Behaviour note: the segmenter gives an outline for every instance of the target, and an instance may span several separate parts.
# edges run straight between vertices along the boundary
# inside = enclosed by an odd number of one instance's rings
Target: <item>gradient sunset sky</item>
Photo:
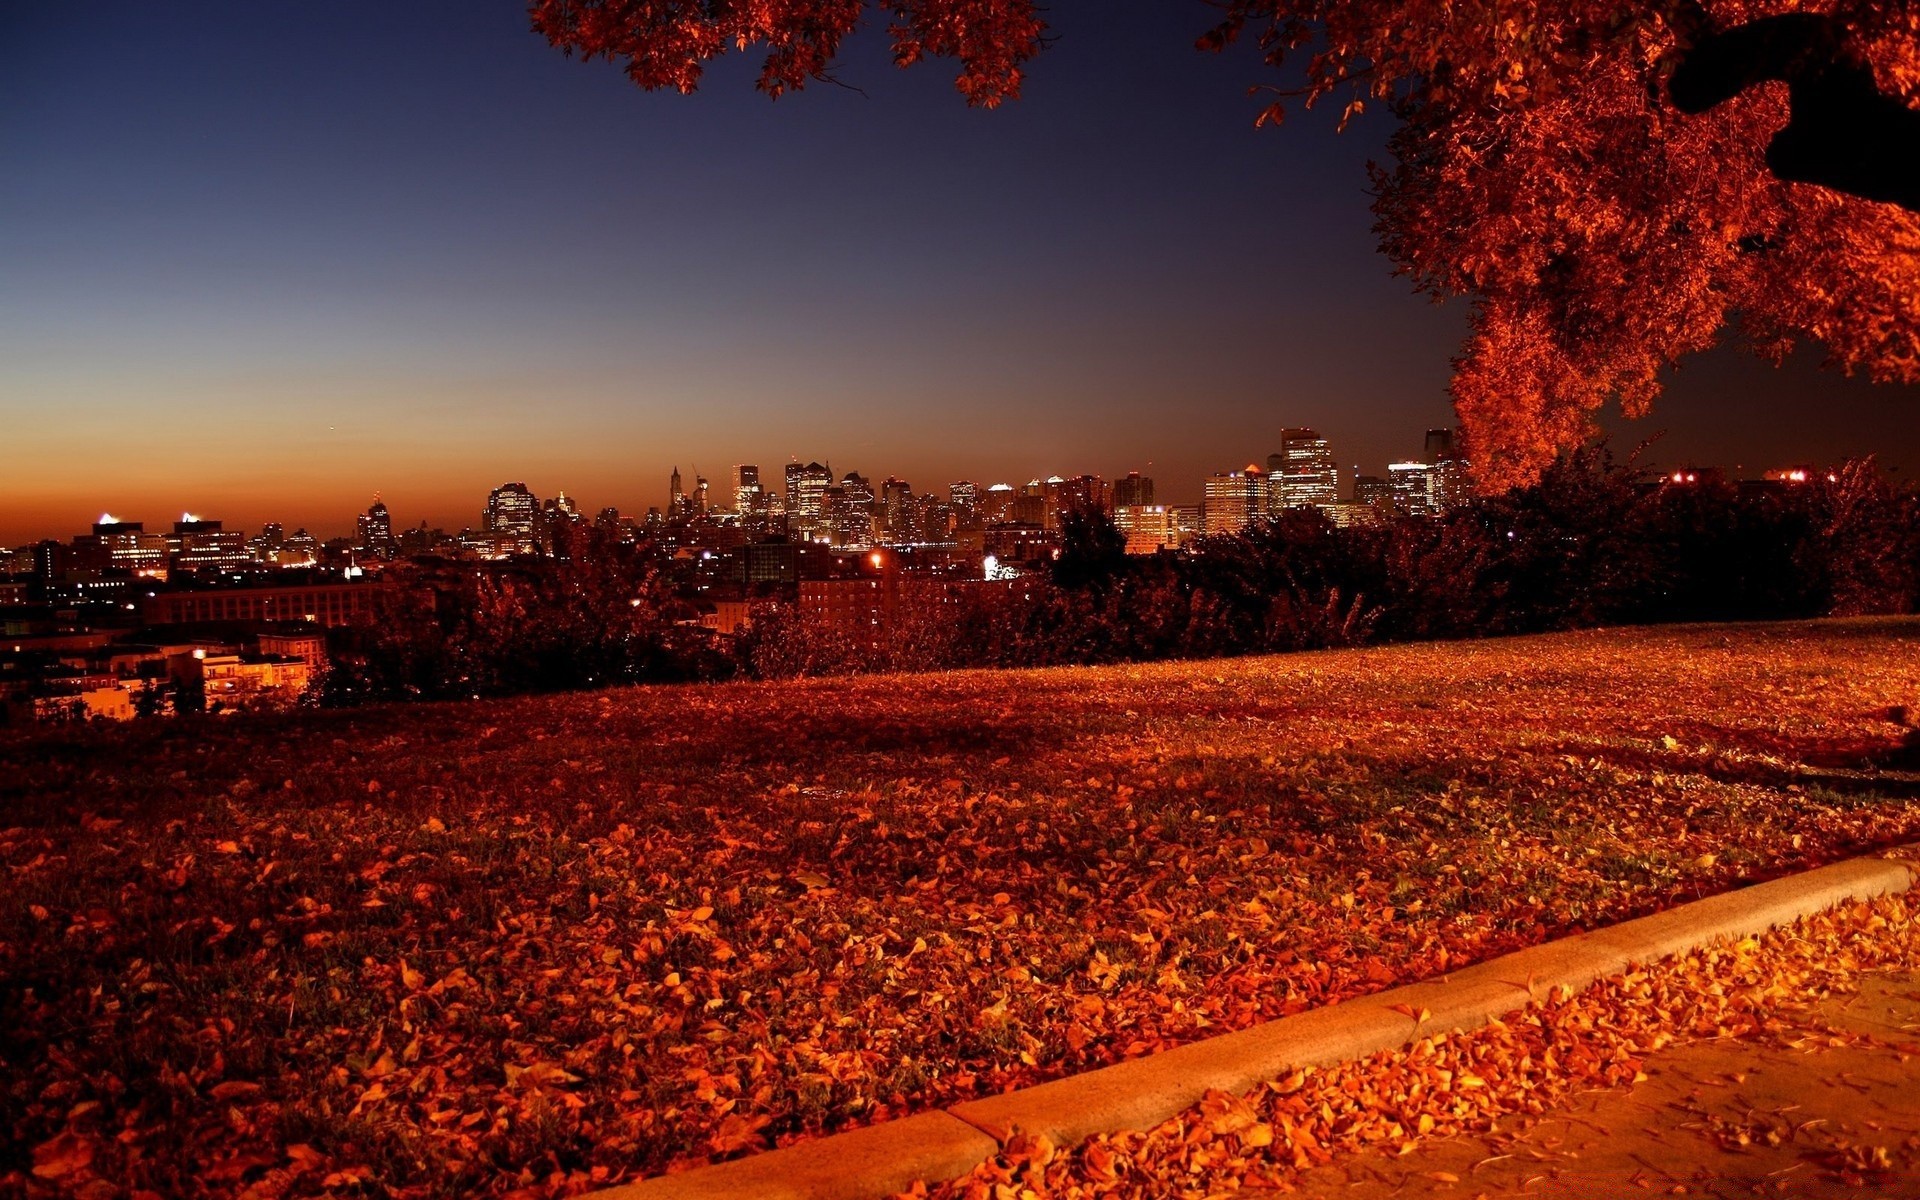
[[[1192,50],[1212,11],[1198,0],[1056,0],[1048,12],[1059,39],[1033,66],[1026,98],[994,113],[966,109],[947,63],[894,71],[877,36],[853,45],[840,74],[865,93],[823,85],[773,103],[751,88],[757,57],[722,64],[695,97],[639,92],[611,64],[570,62],[533,34],[517,0],[104,3],[0,5],[0,545],[77,532],[104,510],[161,527],[188,508],[251,530],[268,518],[335,534],[379,491],[401,524],[473,525],[488,488],[510,479],[634,513],[663,502],[672,466],[722,482],[735,461],[774,471],[795,455],[941,492],[950,480],[1147,470],[1169,501],[1197,500],[1202,476],[1265,456],[1283,425],[1314,425],[1367,471],[1418,453],[1424,428],[1451,422],[1444,389],[1464,311],[1415,297],[1373,248],[1364,163],[1382,152],[1383,120],[1335,136],[1330,113],[1300,113],[1281,130],[1254,130],[1256,62]],[[1781,371],[1726,353],[1689,363],[1651,419],[1618,427],[1620,449],[1664,429],[1655,459],[1754,466],[1873,453],[1905,472],[1920,470],[1920,393],[1820,374],[1814,350]]]

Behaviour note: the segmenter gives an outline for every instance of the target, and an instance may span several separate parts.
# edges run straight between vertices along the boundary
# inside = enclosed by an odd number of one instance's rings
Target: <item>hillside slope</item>
[[[1387,985],[1714,890],[1920,836],[1920,787],[1890,764],[1920,703],[1920,619],[1641,630],[1183,664],[651,689],[254,720],[0,733],[0,1062],[0,1185],[76,1187],[93,1178],[169,1194],[564,1192],[1037,1080]]]

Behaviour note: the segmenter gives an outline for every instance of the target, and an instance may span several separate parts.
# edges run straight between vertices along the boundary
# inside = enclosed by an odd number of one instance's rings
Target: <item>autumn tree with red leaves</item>
[[[1609,402],[1640,416],[1660,393],[1662,368],[1730,339],[1778,362],[1801,340],[1819,343],[1833,366],[1884,382],[1920,382],[1920,35],[1920,8],[1904,0],[1221,0],[1202,49],[1251,38],[1289,85],[1259,118],[1278,120],[1289,100],[1341,102],[1341,123],[1372,106],[1394,114],[1393,165],[1374,169],[1381,244],[1399,270],[1431,296],[1471,298],[1470,330],[1452,381],[1453,398],[1481,486],[1498,489],[1532,481],[1555,455],[1592,435],[1596,413]],[[760,87],[776,96],[828,74],[842,42],[873,9],[888,21],[895,60],[903,67],[933,56],[959,61],[958,88],[969,104],[991,107],[1018,95],[1026,65],[1043,47],[1046,28],[1032,0],[533,0],[534,29],[568,52],[620,60],[641,87],[694,89],[706,62],[731,49],[765,49]]]

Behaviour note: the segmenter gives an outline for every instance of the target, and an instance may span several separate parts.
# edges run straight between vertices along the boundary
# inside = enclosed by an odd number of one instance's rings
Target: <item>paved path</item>
[[[1920,1197],[1920,971],[1866,976],[1856,995],[1831,998],[1793,1025],[1805,1038],[1794,1050],[1731,1040],[1671,1048],[1648,1060],[1648,1080],[1630,1091],[1590,1092],[1553,1113],[1524,1119],[1493,1134],[1436,1143],[1400,1158],[1351,1161],[1306,1173],[1299,1195],[1370,1200],[1392,1196],[1527,1197],[1586,1200],[1653,1195],[1686,1195],[1745,1200],[1755,1197]],[[1241,1197],[1268,1194],[1249,1189]]]

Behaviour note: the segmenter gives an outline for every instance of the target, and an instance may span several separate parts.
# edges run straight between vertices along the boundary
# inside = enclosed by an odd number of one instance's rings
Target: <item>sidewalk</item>
[[[1788,1021],[1800,1043],[1792,1049],[1754,1041],[1717,1041],[1670,1047],[1647,1060],[1647,1080],[1628,1091],[1591,1092],[1546,1114],[1516,1119],[1497,1133],[1432,1143],[1399,1158],[1351,1159],[1299,1175],[1297,1196],[1376,1200],[1391,1196],[1542,1197],[1582,1200],[1649,1195],[1724,1197],[1920,1197],[1920,970],[1863,975],[1859,992],[1826,1000]],[[1240,1197],[1278,1195],[1269,1189],[1246,1189]]]

